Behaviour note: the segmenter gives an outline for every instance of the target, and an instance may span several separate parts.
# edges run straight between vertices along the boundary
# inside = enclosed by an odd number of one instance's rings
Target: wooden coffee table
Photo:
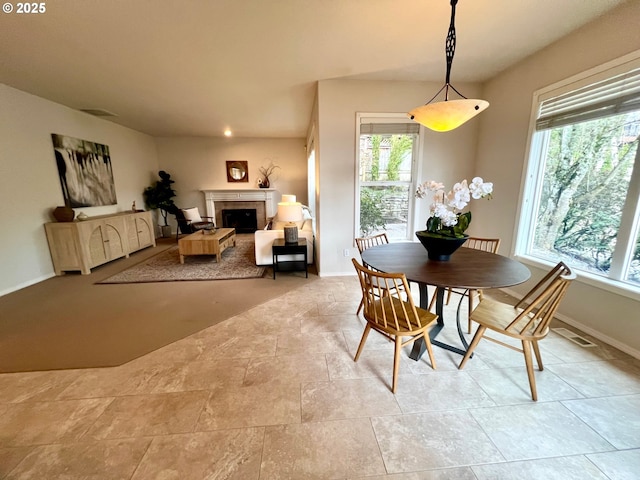
[[[216,262],[219,262],[222,254],[226,248],[236,245],[236,233],[234,228],[217,228],[214,233],[208,233],[204,230],[199,231],[182,238],[178,240],[180,263],[184,265],[184,257],[190,255],[214,255],[216,258]]]

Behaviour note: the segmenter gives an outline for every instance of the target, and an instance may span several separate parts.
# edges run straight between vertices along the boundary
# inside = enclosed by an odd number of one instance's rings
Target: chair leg
[[[531,352],[530,343],[532,342],[523,340],[522,343],[525,360],[529,382],[531,391],[532,399],[537,402],[537,393],[533,368]]]
[[[446,305],[449,305],[450,299],[451,299],[452,291],[450,287],[448,290],[448,292],[446,300]]]
[[[532,344],[533,348],[536,358],[539,370],[541,371],[544,369],[538,343],[537,341],[532,341]]]
[[[361,311],[363,308],[364,304],[364,300],[362,298],[361,300],[357,310],[356,315],[359,315]]]
[[[392,385],[392,393],[396,394],[397,380],[400,363],[400,359],[402,348],[402,336],[395,336],[394,360],[393,370]]]
[[[471,314],[473,310],[474,298],[475,294],[475,290],[469,290],[468,293],[468,332],[470,335],[472,328],[472,323]]]
[[[425,332],[423,338],[430,360],[432,368],[432,369],[436,370],[436,364],[431,342],[429,337],[428,332]]]
[[[486,328],[480,324],[475,334],[471,343],[468,348],[466,353],[461,362],[458,368],[462,370],[467,360],[468,360],[480,341],[486,330]]]
[[[370,325],[368,323],[366,324],[364,332],[357,350],[356,354],[354,358],[354,362],[357,362],[365,343],[369,333],[371,329]]]

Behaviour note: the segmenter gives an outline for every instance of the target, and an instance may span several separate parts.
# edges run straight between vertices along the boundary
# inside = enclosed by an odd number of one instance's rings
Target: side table
[[[297,242],[291,243],[286,243],[284,238],[274,239],[272,247],[273,265],[273,278],[276,279],[276,271],[290,271],[295,270],[300,271],[305,270],[305,278],[308,278],[307,257],[307,245],[306,238],[299,238]],[[303,255],[304,260],[279,260],[279,257],[284,255]]]

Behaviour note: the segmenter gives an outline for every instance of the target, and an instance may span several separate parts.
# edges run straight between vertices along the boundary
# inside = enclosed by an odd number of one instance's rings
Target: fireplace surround
[[[279,198],[277,190],[273,189],[259,189],[248,188],[244,189],[230,189],[202,190],[205,197],[205,201],[207,216],[215,217],[216,225],[220,226],[224,224],[222,210],[247,209],[256,209],[256,215],[257,229],[263,229],[267,223],[267,219],[276,215],[277,211],[277,202]]]

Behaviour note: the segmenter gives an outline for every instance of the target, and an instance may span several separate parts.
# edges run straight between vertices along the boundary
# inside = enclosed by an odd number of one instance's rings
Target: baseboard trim
[[[355,276],[356,274],[355,269],[354,271],[348,272],[333,272],[326,274],[328,273],[318,273],[318,276],[323,277],[336,277],[351,276]]]
[[[55,273],[50,273],[52,274],[45,275],[14,286],[8,289],[0,291],[0,297],[14,292],[49,279],[55,277]]]
[[[560,313],[556,313],[555,317],[571,326],[572,326],[625,353],[635,358],[640,360],[640,351],[629,346],[603,333],[583,324],[568,316]],[[502,291],[518,299],[522,298],[522,295],[508,288],[503,288]]]

